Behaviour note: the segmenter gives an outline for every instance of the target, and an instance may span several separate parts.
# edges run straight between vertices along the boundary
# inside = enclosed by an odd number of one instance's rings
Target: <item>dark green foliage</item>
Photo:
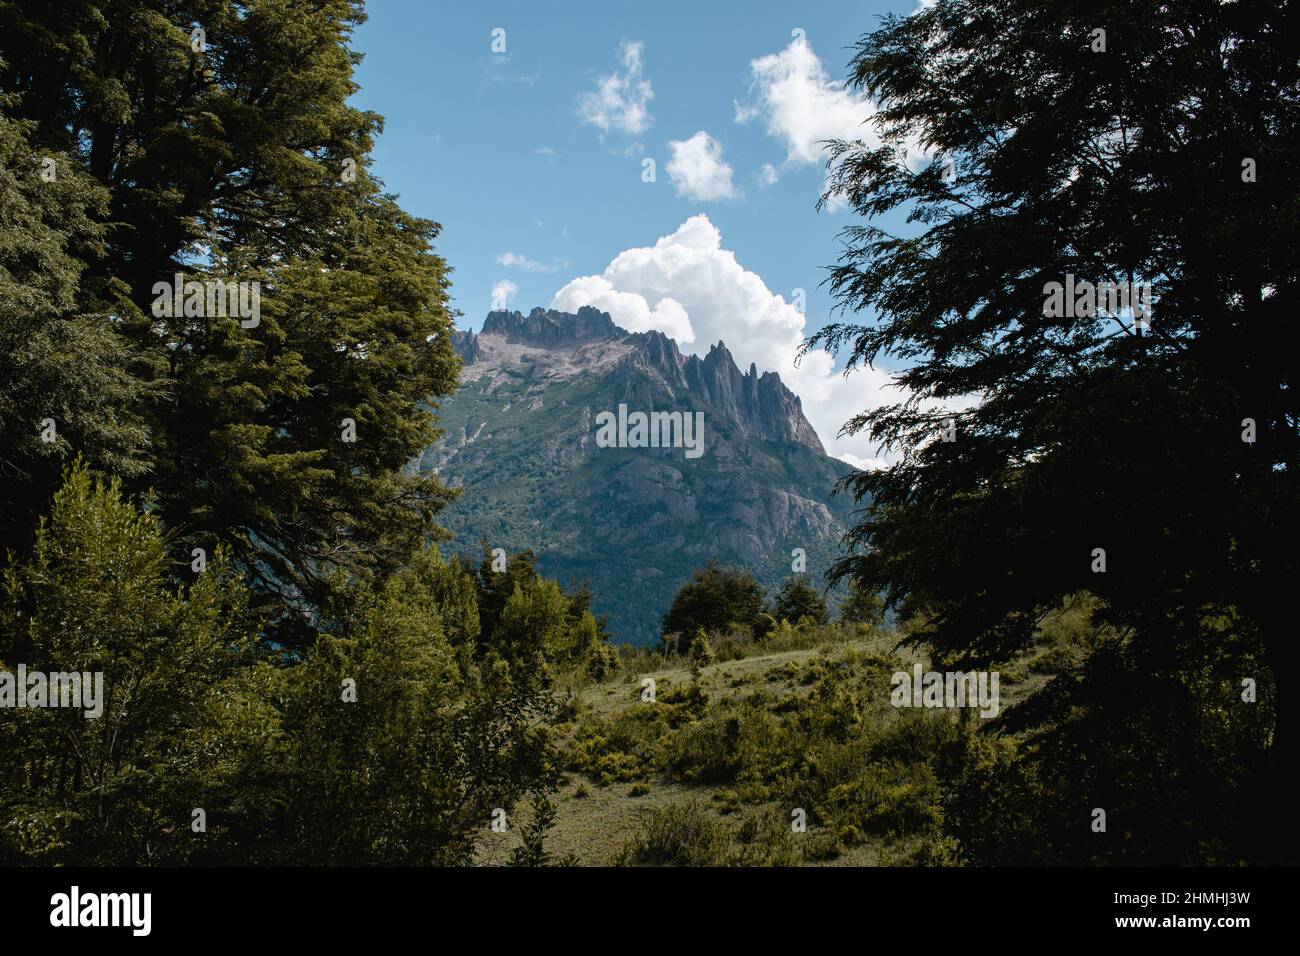
[[[704,667],[714,662],[715,654],[708,636],[703,628],[697,628],[687,649],[692,674],[694,678],[698,680]]]
[[[0,3],[0,101],[7,116],[22,121],[27,153],[59,157],[58,181],[38,200],[53,236],[44,253],[55,274],[23,282],[44,328],[32,346],[52,352],[27,378],[59,386],[47,403],[26,398],[17,413],[24,439],[46,403],[68,418],[62,446],[53,448],[11,520],[31,532],[42,498],[53,492],[59,465],[77,451],[120,474],[128,491],[154,488],[157,512],[172,531],[178,553],[223,545],[251,581],[281,644],[310,640],[305,621],[327,601],[335,573],[391,575],[436,532],[433,516],[452,495],[433,477],[404,469],[437,435],[426,401],[453,390],[458,362],[451,349],[446,267],[430,246],[440,227],[405,213],[368,173],[369,153],[382,118],[348,106],[356,55],[346,45],[363,14],[348,0],[312,4],[86,2],[70,4]],[[155,317],[156,286],[176,275],[261,283],[261,324],[247,329],[233,317]],[[57,301],[36,294],[50,280],[64,290]],[[191,45],[194,24],[205,31],[206,49]],[[344,418],[355,422],[356,441],[343,441]],[[29,215],[19,212],[16,224],[35,236]]]
[[[548,661],[513,667],[494,650],[473,644],[473,596],[433,551],[420,554],[380,587],[362,580],[334,585],[316,639],[301,658],[274,662],[258,655],[259,620],[249,609],[248,592],[219,552],[192,584],[177,588],[156,514],[143,514],[122,500],[116,484],[93,484],[84,466],[72,470],[28,558],[9,564],[0,606],[0,670],[102,670],[106,693],[103,717],[87,720],[78,709],[0,709],[0,862],[80,865],[190,863],[465,864],[495,810],[552,788],[550,725],[556,700],[547,681]],[[454,641],[444,627],[440,610],[449,592],[471,596],[451,613],[460,623]],[[206,833],[191,829],[193,810],[206,811]]]
[[[0,532],[6,581],[0,657],[32,667],[104,670],[111,701],[98,721],[65,710],[5,710],[0,716],[0,859],[54,863],[466,863],[493,810],[551,787],[549,739],[557,671],[606,673],[613,660],[585,589],[571,595],[533,573],[481,592],[474,573],[429,549],[443,534],[433,519],[454,493],[408,464],[436,438],[434,403],[457,384],[447,266],[431,247],[440,226],[405,213],[368,170],[381,117],[349,106],[357,57],[347,46],[363,8],[346,0],[310,4],[111,0],[54,4],[0,1]],[[179,272],[184,280],[260,283],[259,316],[173,315],[153,309]],[[79,464],[59,492],[60,473],[78,456],[113,479],[98,487]],[[191,830],[191,811],[203,809],[208,830]],[[206,551],[206,571],[190,565],[193,548]]]
[[[108,206],[108,193],[64,154],[31,148],[32,124],[13,120],[0,112],[0,384],[0,540],[25,550],[61,471],[78,449],[93,465],[130,477],[141,473],[148,435],[139,418],[139,406],[147,394],[145,385],[127,374],[128,343],[114,332],[107,314],[89,311],[80,292],[86,262],[102,250],[108,231],[103,222]],[[46,158],[53,161],[53,180],[44,179]],[[52,422],[51,442],[43,439],[46,419]],[[0,94],[0,110],[10,101]]]
[[[528,550],[498,560],[485,544],[484,558],[473,581],[477,595],[478,617],[481,630],[480,653],[490,649],[517,666],[529,662],[534,672],[548,665],[578,665],[595,677],[603,676],[611,671],[616,659],[601,624],[590,611],[591,592],[583,585],[567,593],[554,581],[540,577],[537,573],[534,554]],[[463,567],[457,559],[453,558],[453,567]],[[504,561],[504,571],[495,569]]]
[[[472,570],[467,568],[456,554],[445,564],[439,563],[430,570],[430,583],[447,638],[457,650],[478,647],[482,626],[476,576]]]
[[[52,516],[38,529],[30,559],[6,569],[0,624],[0,669],[13,673],[19,663],[44,672],[103,672],[103,716],[90,719],[73,709],[0,709],[0,858],[8,863],[117,864],[180,862],[204,855],[205,841],[191,832],[191,810],[201,806],[217,817],[213,794],[235,786],[238,778],[224,759],[226,746],[243,737],[258,737],[258,713],[248,713],[246,724],[235,726],[242,693],[237,675],[251,665],[247,649],[257,635],[256,622],[248,613],[246,592],[218,554],[192,586],[177,591],[156,518],[121,502],[117,485],[93,484],[85,468],[77,467],[56,496]]]
[[[499,623],[509,600],[517,588],[526,588],[538,578],[535,554],[529,549],[504,557],[504,570],[496,570],[501,564],[493,554],[493,549],[485,543],[483,547],[484,556],[478,568],[477,583],[478,602],[482,625],[486,634],[490,636]]]
[[[748,571],[740,568],[726,567],[711,561],[705,568],[696,570],[692,579],[681,587],[663,621],[662,632],[665,641],[675,646],[684,636],[688,641],[700,627],[707,632],[724,632],[731,623],[753,626],[765,609],[762,588]]]
[[[1278,686],[1276,761],[1277,820],[1294,833],[1292,806],[1300,795],[1300,655],[1287,594],[1300,573],[1300,440],[1295,372],[1300,180],[1289,158],[1300,148],[1300,65],[1289,8],[1275,3],[1192,5],[943,0],[911,17],[890,19],[859,43],[850,68],[853,85],[879,98],[880,145],[837,143],[830,191],[865,218],[905,211],[913,230],[895,237],[872,222],[850,227],[830,285],[843,308],[873,314],[872,323],[828,325],[809,343],[846,351],[850,367],[892,355],[907,358],[900,380],[912,396],[850,421],[902,456],[896,467],[854,475],[847,483],[869,507],[837,569],[921,622],[911,636],[952,658],[995,663],[1028,646],[1042,615],[1082,589],[1099,595],[1099,619],[1130,630],[1157,674],[1171,675],[1187,647],[1206,639],[1206,616],[1232,613],[1242,634],[1262,643]],[[1149,331],[1117,315],[1046,315],[1046,286],[1068,275],[1092,282],[1153,282],[1155,303]],[[893,147],[910,138],[936,151],[919,171],[901,163]],[[956,415],[955,441],[934,441],[949,415],[932,402],[978,396]],[[1092,29],[1107,27],[1106,53],[1090,50]],[[1247,157],[1258,164],[1258,182],[1242,181]],[[1092,570],[1096,547],[1106,551],[1106,573]],[[1246,418],[1257,423],[1257,441],[1242,441]]]
[[[1187,666],[1172,674],[1150,659],[1142,644],[1111,638],[1090,656],[1080,671],[1058,675],[1044,692],[999,720],[997,730],[1021,732],[1016,738],[987,733],[974,743],[948,802],[949,827],[970,861],[986,865],[1234,865],[1284,862],[1285,850],[1277,845],[1269,793],[1258,785],[1268,775],[1270,735],[1274,719],[1271,685],[1260,685],[1255,703],[1241,700],[1241,675],[1259,672],[1260,654],[1231,635],[1231,626],[1208,624],[1223,644],[1186,649]],[[1106,810],[1106,833],[1092,832],[1093,808]]]
[[[794,625],[805,619],[815,626],[824,626],[828,621],[828,611],[824,597],[801,576],[790,576],[784,583],[774,598],[772,604],[772,615],[777,621],[784,620]]]
[[[477,665],[454,653],[441,629],[432,581],[438,562],[433,559],[393,576],[381,592],[362,587],[340,592],[339,611],[301,664],[284,672],[286,698],[274,764],[295,796],[277,830],[285,832],[284,862],[308,859],[326,863],[458,864],[469,861],[476,832],[486,828],[495,807],[508,808],[545,779],[548,754],[546,723],[554,714],[554,701],[530,671],[519,675],[491,651]],[[344,696],[354,686],[354,702]]]

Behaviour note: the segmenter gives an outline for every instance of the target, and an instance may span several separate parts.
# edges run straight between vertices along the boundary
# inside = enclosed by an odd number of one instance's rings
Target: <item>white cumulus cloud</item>
[[[861,410],[900,399],[888,373],[867,367],[846,378],[835,371],[833,358],[825,352],[808,353],[797,367],[794,363],[799,346],[809,332],[804,315],[785,297],[770,290],[759,276],[740,265],[732,251],[723,248],[721,234],[705,214],[691,217],[652,246],[627,249],[616,256],[600,275],[574,278],[555,294],[550,307],[570,312],[585,304],[609,312],[617,324],[634,331],[658,329],[676,340],[683,351],[703,354],[721,339],[744,372],[752,362],[759,371],[776,371],[791,390],[801,397],[804,412],[830,454],[863,467],[880,467],[878,449],[864,436],[837,438],[841,425]]]
[[[736,198],[739,194],[732,183],[732,167],[722,160],[722,146],[711,136],[702,129],[685,141],[670,141],[668,145],[670,157],[665,168],[677,193],[697,201],[712,201]]]
[[[870,130],[862,124],[874,114],[874,107],[868,98],[850,92],[840,83],[832,80],[805,37],[800,34],[781,52],[756,58],[750,65],[757,101],[751,104],[736,103],[736,121],[742,122],[761,117],[769,134],[787,146],[785,166],[810,165],[824,161],[822,141],[829,139],[853,139],[867,136]]]
[[[769,185],[777,180],[780,171],[824,163],[826,158],[824,141],[860,139],[873,147],[881,144],[870,121],[876,112],[875,104],[866,96],[848,89],[842,82],[833,79],[802,33],[782,51],[751,60],[753,102],[735,104],[735,119],[738,124],[761,119],[768,134],[785,146],[786,154],[780,168],[766,164],[759,174],[761,183]],[[928,154],[910,141],[905,146],[908,164],[916,169],[928,159]],[[844,206],[843,200],[833,198],[828,205],[831,211]]]
[[[578,113],[583,120],[606,133],[613,129],[630,136],[639,135],[649,128],[652,118],[648,111],[648,104],[654,95],[651,81],[643,76],[643,42],[620,42],[618,57],[623,69],[598,78],[596,91],[583,93],[579,96]]]

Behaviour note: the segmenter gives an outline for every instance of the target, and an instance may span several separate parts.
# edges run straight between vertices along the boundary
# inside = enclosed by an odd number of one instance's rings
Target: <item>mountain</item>
[[[747,565],[769,589],[790,574],[793,548],[805,549],[808,571],[817,585],[833,557],[853,503],[847,495],[831,496],[832,487],[852,467],[827,455],[795,396],[773,372],[741,371],[721,341],[703,357],[681,354],[675,342],[659,332],[631,333],[615,325],[609,315],[586,306],[575,315],[537,308],[528,313],[493,311],[480,332],[457,331],[454,346],[464,362],[459,390],[437,409],[445,435],[422,455],[417,466],[467,490],[440,517],[458,537],[452,547],[480,558],[482,542],[512,553],[530,547],[547,576],[591,583],[596,613],[606,614],[614,639],[638,643],[656,642],[660,621],[678,587],[711,558]],[[665,447],[643,447],[650,433],[663,434]],[[653,427],[638,428],[639,411]]]

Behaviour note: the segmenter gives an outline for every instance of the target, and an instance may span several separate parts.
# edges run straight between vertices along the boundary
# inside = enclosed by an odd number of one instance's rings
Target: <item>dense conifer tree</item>
[[[364,14],[347,0],[311,4],[208,2],[172,4],[128,2],[0,4],[0,90],[8,115],[23,122],[32,152],[66,157],[61,199],[81,190],[79,247],[81,282],[68,284],[61,310],[97,316],[96,336],[107,343],[93,353],[129,371],[139,400],[122,403],[120,431],[138,418],[148,430],[145,442],[132,432],[111,437],[147,466],[124,475],[128,490],[155,489],[158,512],[177,534],[177,548],[226,546],[264,596],[308,610],[322,604],[334,569],[385,575],[398,568],[434,532],[433,515],[451,495],[433,478],[401,470],[436,434],[426,400],[454,389],[457,363],[451,349],[446,266],[430,247],[440,227],[405,213],[368,173],[369,155],[382,118],[347,106],[356,58],[347,41]],[[174,314],[157,284],[173,282],[183,280],[259,283],[260,315]],[[62,456],[96,449],[73,408]],[[282,614],[278,637],[293,642],[303,614]],[[30,507],[17,520],[35,523]]]
[[[1146,672],[1177,666],[1190,644],[1218,639],[1202,623],[1214,612],[1234,615],[1243,636],[1264,642],[1278,687],[1276,760],[1285,805],[1300,795],[1300,645],[1293,632],[1290,587],[1300,573],[1300,429],[1296,381],[1300,177],[1291,159],[1300,147],[1300,58],[1293,10],[1273,2],[1162,4],[941,0],[862,38],[851,63],[851,84],[879,99],[874,140],[835,144],[829,193],[871,221],[844,230],[845,253],[831,275],[832,290],[845,310],[874,314],[870,323],[841,322],[821,330],[812,344],[846,351],[850,366],[901,356],[909,399],[864,413],[849,423],[901,454],[898,465],[849,479],[870,510],[850,536],[856,551],[837,568],[905,610],[923,611],[915,638],[975,661],[997,661],[1028,645],[1044,612],[1084,589],[1102,597],[1098,614],[1143,647]],[[1066,304],[1057,288],[1073,282],[1153,287],[1146,325],[1125,310],[1090,305],[1085,291]],[[909,216],[906,234],[889,234],[875,218],[893,210]],[[1229,690],[1221,706],[1246,706]]]
[[[709,632],[723,632],[732,623],[754,627],[766,608],[762,588],[746,569],[728,567],[710,561],[705,567],[696,571],[690,581],[682,585],[663,621],[662,632],[665,640],[674,639],[677,652],[685,652],[689,641],[699,628]]]
[[[784,583],[773,600],[772,616],[778,621],[783,620],[795,624],[806,618],[818,626],[825,625],[829,619],[825,598],[801,576],[790,576]]]

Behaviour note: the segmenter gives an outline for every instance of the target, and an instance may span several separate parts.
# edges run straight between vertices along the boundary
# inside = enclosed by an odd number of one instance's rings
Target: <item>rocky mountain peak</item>
[[[518,311],[494,311],[489,313],[479,334],[457,331],[453,345],[466,365],[464,376],[476,378],[475,365],[486,360],[483,338],[533,349],[571,352],[570,365],[581,371],[582,363],[597,355],[586,347],[592,343],[613,342],[626,351],[620,363],[631,372],[638,371],[667,390],[662,399],[684,403],[713,415],[730,427],[763,439],[797,443],[821,455],[824,447],[803,414],[801,403],[774,372],[759,373],[754,362],[742,373],[723,340],[711,346],[705,356],[683,355],[675,341],[660,331],[630,332],[616,325],[609,314],[585,305],[574,314],[534,307],[527,315]],[[637,393],[654,395],[637,388]]]
[[[561,347],[586,342],[616,338],[627,333],[616,326],[608,314],[585,305],[575,314],[537,308],[532,309],[527,316],[518,311],[495,311],[488,313],[481,335],[500,335],[510,342],[538,347]]]
[[[775,372],[760,372],[753,362],[742,372],[723,341],[699,355],[683,355],[676,342],[660,331],[629,332],[595,308],[573,314],[536,308],[530,312],[500,311],[489,314],[481,332],[457,332],[454,345],[464,361],[460,389],[437,408],[443,436],[423,452],[417,467],[467,491],[440,515],[442,524],[457,535],[455,549],[477,562],[482,541],[512,552],[532,548],[544,573],[562,580],[589,581],[596,598],[593,606],[620,639],[647,644],[657,640],[658,624],[681,583],[710,559],[749,565],[767,588],[777,587],[789,574],[792,549],[805,549],[810,568],[826,568],[834,561],[853,503],[830,492],[851,467],[826,455],[800,404]],[[700,423],[698,456],[684,443],[641,445],[599,438],[598,416],[626,412],[682,412]]]

